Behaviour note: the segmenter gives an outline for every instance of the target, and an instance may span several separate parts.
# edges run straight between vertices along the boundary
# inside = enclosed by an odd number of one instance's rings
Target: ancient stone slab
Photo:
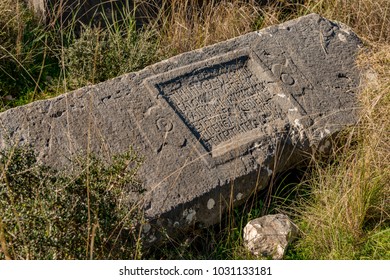
[[[298,233],[298,227],[291,221],[287,215],[281,214],[277,214],[275,215],[268,215],[252,220],[245,226],[243,235],[244,245],[251,253],[257,256],[270,257],[273,259],[283,259],[288,246]]]
[[[106,159],[133,146],[145,159],[138,175],[146,191],[143,195],[129,193],[129,199],[138,202],[145,214],[144,238],[151,243],[159,238],[159,230],[163,227],[169,235],[189,228],[194,225],[205,226],[218,222],[225,208],[244,202],[250,194],[265,187],[273,174],[287,169],[298,163],[304,155],[328,146],[327,138],[357,121],[357,94],[359,90],[360,74],[355,62],[361,41],[348,27],[313,14],[301,18],[168,59],[137,72],[124,75],[97,85],[87,87],[47,100],[12,109],[0,114],[0,147],[5,148],[14,145],[32,145],[40,161],[57,168],[72,168],[72,158],[76,155],[92,152]]]

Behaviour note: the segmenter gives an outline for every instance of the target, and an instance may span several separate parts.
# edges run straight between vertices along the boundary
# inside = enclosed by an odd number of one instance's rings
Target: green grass
[[[22,5],[20,1],[3,0],[0,4],[0,103],[2,110],[15,106],[25,104],[34,100],[40,95],[45,95],[44,91],[48,84],[50,77],[59,73],[59,68],[56,61],[55,54],[48,44],[51,43],[51,36],[50,32],[46,32],[43,26],[34,18],[33,14]]]
[[[153,249],[142,248],[133,224],[138,217],[135,211],[126,212],[121,202],[125,194],[123,186],[125,177],[137,186],[135,180],[139,158],[133,153],[122,155],[108,167],[92,156],[81,160],[78,174],[66,175],[37,164],[34,155],[27,150],[2,151],[0,187],[0,258],[27,259],[148,258],[165,259],[241,259],[254,258],[243,248],[242,229],[249,220],[268,213],[288,213],[300,229],[300,236],[289,248],[285,259],[390,259],[389,207],[390,203],[389,173],[390,111],[390,2],[386,0],[300,0],[274,1],[265,7],[254,1],[214,1],[178,0],[162,1],[162,6],[149,16],[149,24],[140,29],[136,25],[133,10],[124,8],[119,15],[103,15],[103,28],[85,24],[75,32],[76,18],[64,26],[57,17],[51,17],[48,25],[43,25],[20,1],[2,0],[0,4],[0,111],[41,99],[55,96],[76,88],[100,82],[139,69],[163,59],[291,19],[314,12],[349,25],[364,41],[367,50],[360,55],[359,66],[370,71],[360,96],[362,109],[359,123],[341,136],[329,159],[313,156],[304,175],[294,178],[280,174],[272,187],[272,192],[256,194],[241,207],[229,211],[218,225],[207,229],[196,229],[183,240],[170,239],[166,245]],[[143,0],[141,4],[157,5],[153,0]],[[132,237],[128,240],[121,238],[127,234]],[[131,169],[125,169],[130,160]],[[113,184],[119,188],[108,188]]]

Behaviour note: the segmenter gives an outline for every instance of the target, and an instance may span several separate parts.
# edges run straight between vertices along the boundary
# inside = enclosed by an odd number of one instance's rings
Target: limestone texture
[[[357,122],[358,105],[357,100],[361,74],[355,62],[362,41],[345,25],[330,21],[316,14],[313,14],[197,50],[179,55],[150,66],[136,73],[130,73],[96,85],[87,87],[47,100],[39,101],[0,113],[0,149],[16,145],[30,145],[35,151],[40,161],[58,169],[71,169],[73,157],[91,152],[107,160],[113,155],[124,152],[131,146],[145,158],[138,176],[145,190],[143,195],[129,193],[129,200],[138,202],[144,213],[147,224],[144,237],[151,242],[159,239],[160,228],[164,228],[168,235],[197,226],[207,226],[217,223],[228,206],[241,204],[251,194],[266,187],[272,175],[297,165],[308,153],[329,147],[328,138]]]

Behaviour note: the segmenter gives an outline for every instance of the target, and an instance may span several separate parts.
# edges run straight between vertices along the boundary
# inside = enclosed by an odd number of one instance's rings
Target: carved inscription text
[[[193,132],[208,151],[212,151],[212,147],[229,140],[237,135],[245,133],[254,129],[260,129],[259,134],[266,124],[275,120],[284,118],[285,114],[273,100],[274,94],[269,91],[265,82],[256,76],[256,72],[248,56],[242,56],[226,62],[197,69],[168,81],[157,84],[157,88],[163,97]]]

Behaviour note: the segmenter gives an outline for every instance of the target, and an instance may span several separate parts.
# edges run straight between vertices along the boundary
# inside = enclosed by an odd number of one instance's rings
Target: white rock
[[[288,245],[296,236],[298,232],[298,229],[285,214],[277,214],[275,215],[268,215],[250,221],[244,228],[244,244],[247,249],[257,256],[272,257],[272,259],[282,259]]]

